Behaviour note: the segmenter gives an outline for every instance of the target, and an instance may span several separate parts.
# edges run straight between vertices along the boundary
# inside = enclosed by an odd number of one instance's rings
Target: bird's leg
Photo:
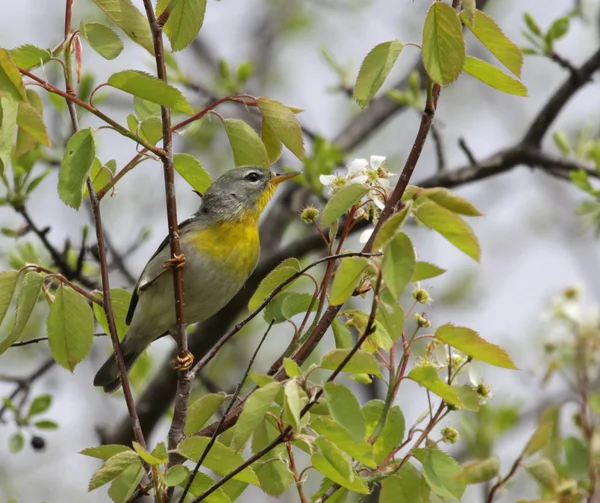
[[[175,268],[179,268],[184,266],[186,262],[186,258],[184,254],[179,254],[172,258],[165,261],[164,265],[163,263],[163,268],[167,269],[175,267]]]
[[[184,371],[188,370],[192,367],[194,360],[193,354],[189,351],[185,351],[184,353],[178,355],[172,362],[173,368],[178,371]]]

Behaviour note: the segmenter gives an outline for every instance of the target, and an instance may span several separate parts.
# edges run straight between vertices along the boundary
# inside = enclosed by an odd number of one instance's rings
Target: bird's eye
[[[256,172],[251,172],[245,177],[248,181],[252,182],[256,182],[258,181],[260,177],[258,173]]]

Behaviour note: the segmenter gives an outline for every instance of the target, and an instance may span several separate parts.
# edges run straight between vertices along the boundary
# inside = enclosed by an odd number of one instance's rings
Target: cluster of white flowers
[[[347,171],[346,175],[321,175],[320,180],[323,185],[329,187],[329,195],[334,194],[343,187],[352,184],[361,184],[373,190],[369,190],[366,196],[368,202],[356,212],[355,218],[361,218],[366,217],[371,218],[374,224],[376,223],[380,213],[384,207],[388,197],[390,184],[389,178],[396,175],[387,171],[387,158],[383,156],[371,155],[369,162],[365,159],[354,159],[347,167]],[[361,234],[360,241],[362,243],[366,242],[372,233],[372,229],[368,229]]]

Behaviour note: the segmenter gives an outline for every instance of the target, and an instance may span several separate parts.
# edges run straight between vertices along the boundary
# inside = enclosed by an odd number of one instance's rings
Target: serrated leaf
[[[178,0],[173,5],[168,19],[164,27],[165,33],[169,39],[173,52],[179,51],[191,44],[198,34],[202,26],[205,14],[207,0]],[[159,0],[156,7],[156,13],[158,17],[169,4],[171,0]]]
[[[251,126],[242,120],[236,119],[225,119],[223,122],[230,144],[233,154],[234,162],[237,167],[242,166],[260,166],[269,168],[270,164],[266,149],[261,139]]]
[[[324,390],[329,410],[332,418],[344,428],[357,443],[364,439],[366,431],[365,419],[356,396],[347,387],[331,382],[324,385]]]
[[[284,358],[283,362],[283,366],[287,376],[291,378],[296,377],[302,377],[302,371],[299,365],[295,361],[288,358]]]
[[[152,36],[147,18],[134,5],[130,0],[93,0],[95,4],[103,10],[125,33],[131,40],[145,48],[150,54],[154,55],[154,49]]]
[[[76,209],[80,207],[83,197],[83,189],[88,175],[90,171],[95,158],[95,142],[92,128],[87,128],[79,131],[72,135],[67,144],[66,149],[59,172],[58,181],[58,190],[59,196],[64,203]]]
[[[393,345],[393,341],[382,324],[376,319],[374,326],[374,331],[368,337],[366,342],[361,348],[372,353],[378,348],[382,349],[387,353]],[[369,314],[360,310],[348,310],[341,313],[350,319],[353,325],[361,336],[366,331],[368,324]]]
[[[280,382],[273,382],[253,392],[248,398],[236,423],[231,443],[231,448],[238,452],[242,451],[255,430],[263,420],[265,412],[267,411],[272,403],[283,388]]]
[[[382,273],[384,282],[387,287],[395,299],[397,299],[411,280],[415,271],[416,257],[412,243],[406,234],[402,233],[398,233],[385,248],[382,265]]]
[[[157,117],[150,117],[143,120],[140,124],[140,130],[141,136],[145,138],[148,142],[152,144],[156,144],[163,136],[162,124],[162,120]]]
[[[111,302],[115,324],[120,342],[125,337],[128,327],[126,319],[131,299],[131,294],[129,291],[122,289],[115,288],[110,290]],[[99,304],[93,303],[93,309],[97,322],[107,335],[110,333],[104,309]],[[100,294],[97,296],[101,298]]]
[[[213,479],[204,473],[198,472],[194,478],[190,487],[190,493],[197,497],[203,493],[215,483]],[[230,503],[230,499],[220,487],[205,499],[206,503]],[[224,485],[224,489],[228,487],[231,481]],[[185,486],[187,482],[187,480],[180,485]]]
[[[464,72],[486,84],[502,92],[519,96],[527,96],[527,88],[521,82],[506,74],[492,65],[482,60],[471,56],[467,56],[464,62]]]
[[[223,476],[236,468],[244,462],[243,456],[220,442],[216,441],[203,463],[203,465],[217,473],[219,475]],[[177,448],[178,452],[185,457],[197,463],[211,439],[204,437],[191,437],[182,441]],[[236,475],[233,479],[255,485],[259,485],[259,481],[256,475],[252,469],[248,467]]]
[[[0,324],[1,324],[11,303],[17,283],[19,273],[15,270],[0,271]]]
[[[116,88],[133,95],[182,113],[192,113],[192,110],[187,100],[180,91],[159,79],[144,72],[133,70],[126,70],[115,73],[109,77],[107,83]]]
[[[136,96],[134,96],[133,100],[135,116],[138,120],[142,121],[150,117],[159,117],[161,113],[161,109],[160,105]]]
[[[50,407],[52,403],[52,395],[38,395],[32,402],[29,409],[27,416],[28,419],[35,415],[41,414],[47,411]]]
[[[369,494],[368,486],[359,478],[353,475],[352,480],[348,480],[338,470],[339,467],[332,465],[328,459],[324,455],[319,452],[315,452],[311,458],[311,463],[314,468],[331,480],[341,486],[351,490],[360,494]]]
[[[305,396],[306,396],[296,379],[291,379],[285,383],[284,390],[284,406],[288,412],[289,411],[294,429],[297,431],[301,423],[301,417],[300,415],[306,401]]]
[[[426,197],[441,206],[455,213],[456,213],[468,216],[481,216],[482,214],[474,205],[467,200],[459,196],[453,192],[445,188],[439,187],[434,188],[420,189],[418,197]]]
[[[376,316],[376,319],[383,327],[392,340],[395,341],[402,335],[405,319],[405,314],[402,306],[395,302],[385,303],[385,302],[379,305]]]
[[[373,250],[382,250],[392,239],[396,233],[401,227],[406,220],[407,216],[408,216],[410,207],[406,204],[402,209],[387,220],[381,227],[373,243]]]
[[[557,470],[550,460],[546,458],[543,458],[538,461],[525,465],[526,470],[534,479],[543,490],[548,491],[555,492],[560,480]]]
[[[51,306],[47,321],[48,340],[50,351],[55,361],[64,368],[72,372],[77,364],[83,360],[88,354],[93,342],[94,322],[92,311],[83,296],[70,288],[61,285],[55,295],[55,299]]]
[[[16,314],[13,329],[5,339],[0,342],[0,355],[4,353],[11,345],[18,341],[29,319],[41,290],[42,283],[44,279],[42,275],[36,272],[27,272],[21,283],[17,296]]]
[[[252,296],[248,304],[248,310],[253,311],[272,293],[275,288],[284,282],[300,270],[301,268],[300,262],[295,258],[288,258],[282,262],[263,279]]]
[[[480,259],[480,250],[477,238],[467,223],[461,217],[454,213],[431,201],[425,201],[418,206],[414,211],[415,216],[424,224],[428,227],[438,232],[452,244],[467,255],[477,261]]]
[[[363,61],[355,84],[353,96],[359,106],[364,107],[374,96],[384,82],[395,63],[404,46],[398,39],[393,41],[382,43],[374,47],[365,58]]]
[[[184,434],[187,436],[192,435],[202,428],[219,408],[226,398],[226,394],[222,392],[223,393],[207,394],[192,402],[189,407],[184,430]]]
[[[525,447],[523,451],[523,457],[526,458],[533,455],[547,445],[551,437],[552,433],[552,424],[547,422],[542,422],[533,434]]]
[[[95,447],[87,448],[80,451],[80,454],[104,460],[107,460],[112,457],[121,452],[128,451],[134,452],[128,447],[123,445],[115,444],[108,444]]]
[[[317,309],[317,303],[313,301],[313,295],[308,293],[288,292],[280,292],[268,305],[264,312],[264,318],[267,323],[273,322],[278,323],[284,322],[297,314],[307,312],[309,308],[313,311]]]
[[[436,448],[414,450],[419,452],[414,455],[423,463],[423,475],[433,492],[439,496],[445,498],[449,498],[455,501],[460,501],[466,488],[466,484],[456,478],[461,474],[461,467],[455,460],[445,453]]]
[[[263,118],[278,138],[298,159],[302,160],[304,153],[304,148],[302,130],[299,120],[291,110],[281,102],[264,97],[260,97],[257,101]]]
[[[0,49],[0,96],[11,98],[17,101],[21,101],[26,102],[27,100],[25,89],[20,73],[10,57],[9,52],[5,49]]]
[[[108,161],[105,165],[96,157],[92,164],[89,175],[92,181],[94,189],[97,192],[101,190],[106,184],[110,182],[115,172],[116,165],[114,160],[112,161]],[[89,197],[88,187],[85,183],[83,193],[85,197]]]
[[[211,177],[196,158],[188,154],[175,154],[173,160],[174,164],[174,168],[186,181],[193,189],[202,194],[208,189],[212,183]]]
[[[43,119],[39,112],[32,104],[19,101],[16,121],[20,130],[25,132],[35,140],[46,146],[50,146],[51,144]],[[23,147],[18,146],[17,150],[21,153]]]
[[[335,193],[327,203],[322,213],[322,224],[323,228],[329,227],[330,225],[345,213],[364,196],[368,193],[368,188],[361,184],[351,184],[341,188],[340,190]]]
[[[523,62],[523,55],[520,48],[505,35],[501,29],[492,18],[482,11],[478,10],[474,12],[474,20],[469,20],[468,12],[461,12],[461,18],[467,27],[495,57],[515,75],[520,78],[521,70]]]
[[[8,52],[15,66],[28,70],[35,68],[46,62],[52,57],[51,52],[47,49],[42,49],[30,44],[26,44],[10,50]]]
[[[423,64],[430,78],[441,86],[445,86],[456,80],[462,71],[465,57],[465,44],[460,20],[455,10],[448,4],[441,2],[434,2],[428,10],[423,28],[422,49]]]
[[[270,163],[273,164],[281,157],[283,150],[283,144],[265,118],[263,116],[261,124],[261,139],[267,152],[268,158]]]
[[[255,470],[259,479],[261,488],[265,493],[273,497],[279,497],[289,488],[294,481],[294,476],[288,467],[286,463],[279,459],[268,460]]]
[[[140,457],[143,460],[150,465],[154,466],[158,466],[164,464],[168,462],[168,456],[164,458],[160,458],[154,455],[149,453],[142,445],[133,440],[132,445],[134,449]]]
[[[420,366],[412,369],[407,377],[416,382],[440,397],[445,401],[452,405],[463,407],[463,405],[456,391],[446,383],[440,379],[437,368],[426,366]]]
[[[418,472],[416,468],[410,463],[405,463],[394,475],[386,477],[382,482],[382,487],[380,495],[380,503],[396,503],[406,501],[412,503],[430,503],[430,491],[429,487],[422,476]]]
[[[112,60],[119,56],[124,47],[123,43],[118,35],[109,27],[100,23],[82,23],[80,31],[83,36],[88,42],[91,47],[95,51],[101,56],[108,60]]]
[[[495,366],[516,370],[517,368],[504,350],[480,337],[478,333],[471,329],[464,327],[458,327],[451,324],[447,324],[438,328],[435,334],[435,338],[459,350],[476,359]]]
[[[399,406],[393,406],[390,410],[386,419],[383,429],[373,445],[373,450],[376,464],[380,465],[386,458],[393,449],[399,446],[404,438],[405,426],[405,418]]]
[[[374,374],[381,377],[381,374],[377,360],[373,354],[363,350],[358,350],[345,365],[342,370],[343,372],[356,373]],[[330,370],[336,370],[348,355],[352,349],[334,349],[323,356],[320,365],[323,368]]]
[[[108,491],[108,495],[114,503],[125,503],[129,501],[134,492],[137,488],[145,472],[143,466],[138,462],[131,465],[124,470],[114,478]]]
[[[421,261],[417,261],[414,273],[411,282],[423,281],[429,279],[436,277],[446,272],[446,270],[439,267],[433,264],[427,262]]]
[[[111,481],[129,467],[135,463],[141,465],[138,455],[133,451],[127,450],[118,453],[107,460],[100,469],[95,472],[90,481],[88,488],[89,492]]]
[[[477,460],[466,463],[462,466],[462,471],[456,478],[468,484],[475,484],[489,481],[490,480],[498,475],[500,467],[500,462],[498,457],[494,456],[489,458],[481,460]]]
[[[0,176],[5,172],[9,163],[14,139],[18,106],[18,102],[6,97],[0,97]],[[0,323],[2,319],[0,315]]]
[[[164,482],[167,487],[170,487],[178,485],[186,479],[188,475],[188,470],[184,467],[180,465],[170,467],[164,477]]]
[[[341,259],[340,265],[334,277],[330,294],[330,305],[337,305],[343,304],[352,294],[355,289],[358,285],[362,275],[369,265],[368,259],[362,257],[347,257]]]

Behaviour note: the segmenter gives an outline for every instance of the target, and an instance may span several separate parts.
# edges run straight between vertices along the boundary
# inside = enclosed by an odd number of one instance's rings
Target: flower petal
[[[322,185],[328,186],[332,184],[337,177],[337,175],[320,175],[319,179]]]
[[[371,155],[370,159],[370,163],[371,169],[377,170],[378,169],[386,164],[387,160],[388,159],[384,156]]]
[[[348,174],[348,178],[352,178],[363,173],[370,163],[365,159],[355,159],[347,166]]]
[[[356,176],[350,179],[349,182],[351,184],[362,184],[366,183],[368,179],[366,175],[359,175],[361,176]]]
[[[364,231],[360,234],[359,241],[362,244],[366,243],[368,241],[374,230],[375,229],[368,229]]]

